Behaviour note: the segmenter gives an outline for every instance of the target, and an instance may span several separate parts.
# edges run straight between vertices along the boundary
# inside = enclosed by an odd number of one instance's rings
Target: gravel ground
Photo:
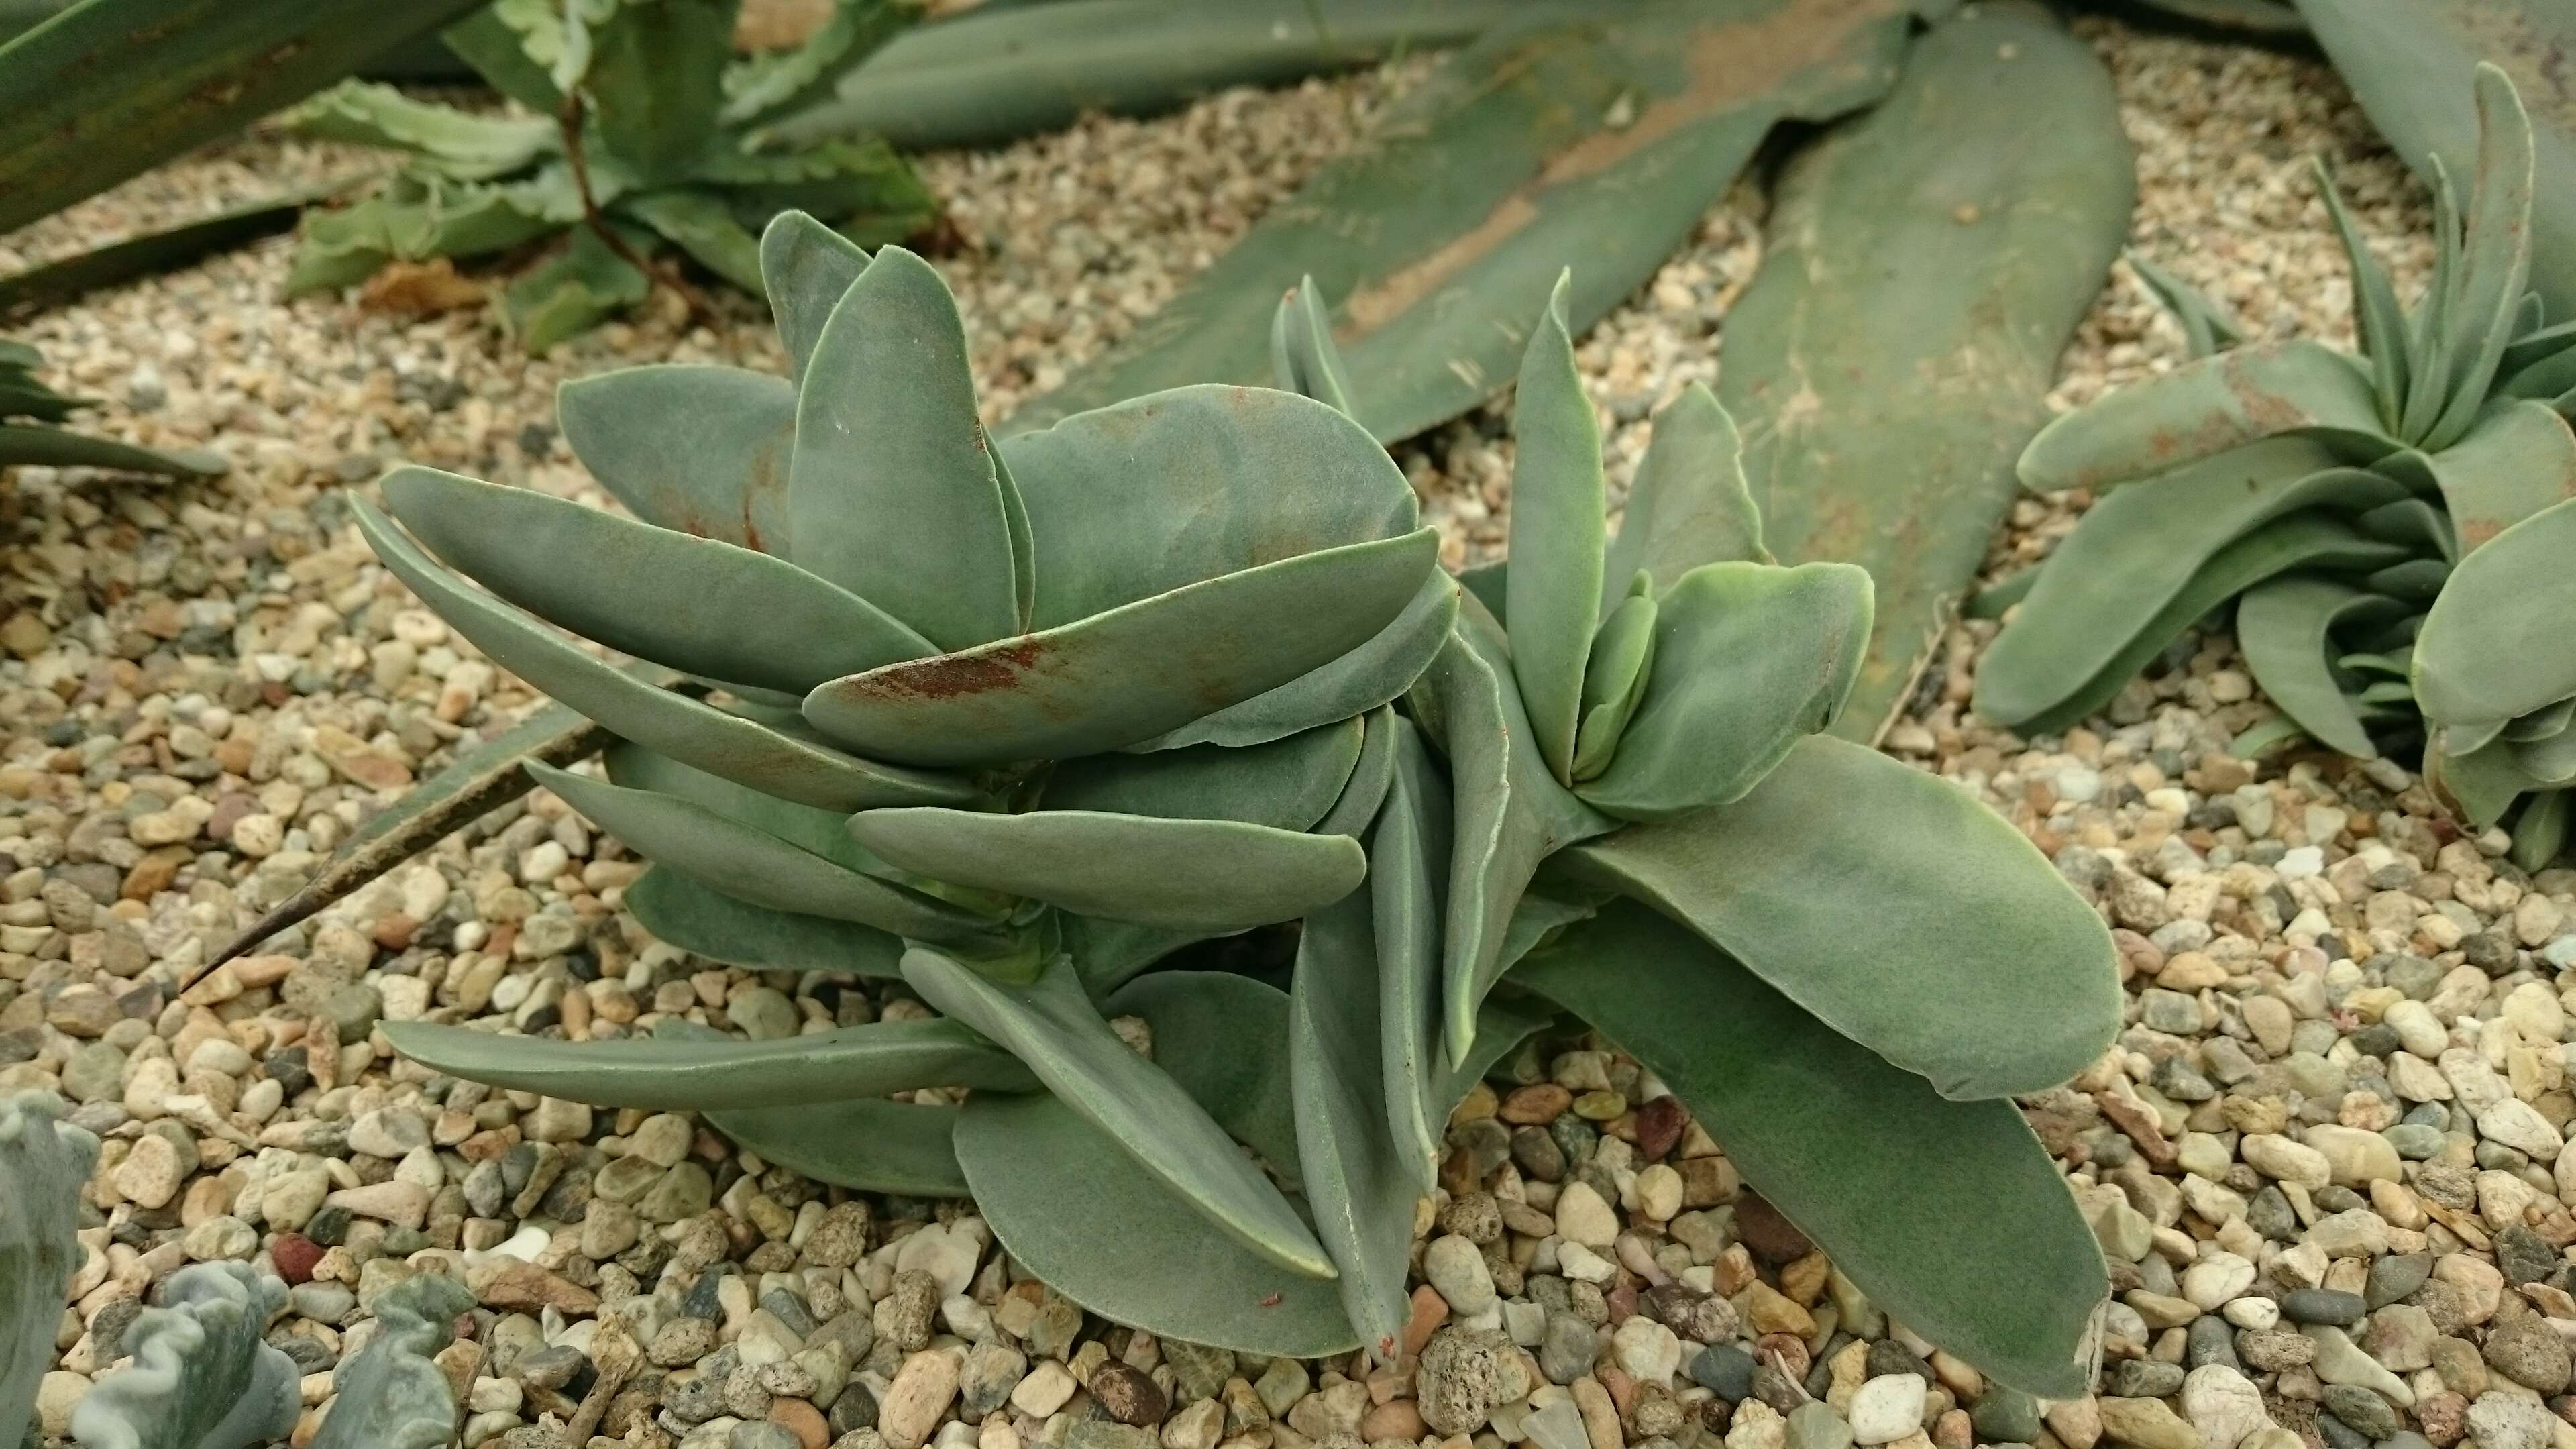
[[[540,362],[518,357],[476,310],[412,317],[332,299],[276,303],[286,252],[273,244],[33,321],[63,384],[105,399],[96,427],[145,442],[219,445],[238,466],[221,482],[155,491],[20,470],[0,515],[0,1088],[61,1089],[106,1142],[41,1427],[54,1437],[156,1280],[189,1260],[256,1259],[296,1284],[272,1338],[306,1369],[304,1443],[385,1287],[433,1265],[462,1271],[482,1303],[476,1339],[444,1356],[470,1400],[465,1443],[555,1449],[582,1433],[697,1449],[1350,1448],[1359,1443],[1847,1449],[1847,1445],[2395,1449],[2576,1449],[2569,1343],[2576,1340],[2576,1172],[2558,976],[2576,964],[2576,872],[2527,879],[2442,822],[2412,776],[2313,756],[2239,764],[2224,745],[2263,710],[2224,636],[2186,640],[2088,727],[2029,743],[1965,716],[1982,625],[1953,634],[1941,689],[1888,745],[1975,789],[2043,845],[2118,927],[2131,1024],[2081,1080],[2025,1105],[2101,1232],[2117,1284],[2099,1395],[2042,1407],[1891,1326],[1737,1181],[1713,1143],[1647,1106],[1635,1063],[1583,1048],[1460,1110],[1403,1364],[1256,1362],[1104,1326],[1009,1272],[973,1211],[829,1191],[739,1151],[684,1115],[611,1112],[436,1079],[390,1056],[376,1022],[490,1017],[600,1039],[673,1013],[767,1038],[921,1008],[856,986],[717,970],[649,941],[616,905],[637,862],[542,795],[397,873],[276,954],[249,958],[174,1001],[169,984],[298,882],[376,800],[530,703],[369,562],[341,498],[398,456],[602,502],[549,424],[554,382],[623,359],[782,360],[751,302],[699,327],[665,300]],[[995,411],[1127,330],[1419,74],[1404,67],[930,163],[971,247],[947,261]],[[2137,245],[2226,300],[2256,331],[2347,337],[2345,277],[2299,159],[2330,156],[2405,286],[2425,272],[2424,200],[2321,65],[2096,27],[2142,156]],[[1723,310],[1759,260],[1759,197],[1743,191],[1712,209],[1693,245],[1579,348],[1624,479],[1653,404],[1716,368]],[[353,163],[346,153],[255,138],[162,171],[10,240],[0,267]],[[1489,410],[1402,451],[1458,562],[1497,544],[1510,450]],[[2061,402],[2178,361],[2181,339],[2123,270],[2068,353]],[[2040,556],[2083,499],[2021,506],[1996,563]]]

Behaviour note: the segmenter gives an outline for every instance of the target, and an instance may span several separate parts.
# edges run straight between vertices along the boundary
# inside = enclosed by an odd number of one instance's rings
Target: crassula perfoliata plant
[[[2094,711],[2198,620],[2233,601],[2236,633],[2249,669],[2283,716],[2239,740],[2249,753],[2299,733],[2355,758],[2421,751],[2424,772],[2450,808],[2474,827],[2507,826],[2515,860],[2536,869],[2565,847],[2576,762],[2576,436],[2576,318],[2548,322],[2528,281],[2534,166],[2532,128],[2506,75],[2482,65],[2475,86],[2481,134],[2471,202],[2463,219],[2446,182],[2436,184],[2436,270],[2425,297],[2406,311],[2320,167],[2320,184],[2352,265],[2361,356],[2302,340],[2220,349],[2233,332],[2202,302],[2163,283],[2201,358],[2116,392],[2042,430],[2019,462],[2029,488],[2109,490],[2030,579],[2018,611],[1979,665],[1974,703],[1988,718],[2033,732],[2060,729]]]
[[[392,261],[497,254],[561,236],[560,248],[503,289],[503,312],[530,351],[542,351],[645,298],[657,258],[673,248],[715,275],[755,293],[761,287],[757,234],[769,218],[790,206],[823,215],[861,242],[901,240],[934,222],[937,205],[908,165],[879,139],[834,138],[793,146],[771,144],[765,127],[832,94],[835,83],[919,14],[919,0],[837,0],[829,20],[798,48],[738,59],[731,45],[740,0],[500,0],[446,32],[447,43],[523,113],[475,114],[413,99],[388,85],[348,80],[294,109],[288,123],[305,135],[396,150],[405,160],[380,189],[348,207],[308,215],[287,287],[290,294],[360,282]]]
[[[654,862],[624,897],[649,930],[686,949],[743,966],[894,977],[941,1014],[744,1043],[674,1019],[649,1037],[573,1044],[420,1021],[387,1027],[396,1048],[440,1072],[597,1103],[692,1110],[769,1159],[852,1188],[973,1197],[1008,1252],[1040,1278],[1104,1318],[1263,1354],[1396,1353],[1416,1204],[1436,1187],[1452,1109],[1534,1035],[1588,1025],[1637,1056],[1876,1305],[2010,1385],[2059,1396],[2083,1391],[2105,1268],[2069,1193],[2010,1101],[2080,1070],[2108,1045],[2120,1014],[2108,932],[2023,838],[1952,785],[1815,731],[1836,713],[1870,622],[1869,580],[1844,565],[1781,566],[1764,554],[1725,412],[1696,389],[1661,416],[1618,537],[1607,534],[1601,448],[1557,297],[1532,331],[1520,386],[1511,561],[1453,580],[1399,470],[1338,403],[1341,372],[1310,288],[1290,293],[1274,332],[1281,388],[1177,388],[996,441],[979,423],[959,317],[935,271],[895,246],[869,255],[792,213],[761,244],[792,377],[699,366],[638,367],[565,387],[564,436],[634,519],[419,468],[396,471],[358,523],[387,565],[486,654],[614,732],[604,777],[531,767],[562,798]],[[1295,922],[1294,966],[1283,973],[1184,947]],[[688,680],[674,689],[602,660],[559,628]]]

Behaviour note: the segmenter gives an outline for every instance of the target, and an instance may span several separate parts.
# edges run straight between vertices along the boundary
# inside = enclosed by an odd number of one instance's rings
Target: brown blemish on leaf
[[[1048,651],[1050,645],[1038,635],[976,649],[889,666],[856,678],[850,687],[856,692],[890,698],[941,699],[988,693],[1015,687]]]

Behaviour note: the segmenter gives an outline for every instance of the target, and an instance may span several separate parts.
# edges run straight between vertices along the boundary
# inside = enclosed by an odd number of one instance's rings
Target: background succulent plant
[[[2049,426],[2020,459],[2031,489],[2110,488],[2030,582],[2025,600],[1978,669],[1976,707],[1991,719],[2033,731],[2057,730],[2099,708],[2189,626],[2231,601],[2247,666],[2286,718],[2239,741],[2250,752],[2297,731],[2356,758],[2421,747],[2425,772],[2455,811],[2478,828],[2509,821],[2517,860],[2537,868],[2565,845],[2576,754],[2576,633],[2576,432],[2576,319],[2548,323],[2529,278],[2533,134],[2510,80],[2490,65],[2475,80],[2482,136],[2471,204],[2463,219],[2446,182],[2437,185],[2437,270],[2427,297],[2405,311],[2320,167],[2320,183],[2352,265],[2361,357],[2303,340],[2234,347],[2200,302],[2180,307],[2202,359],[2117,392]]]
[[[1618,537],[1607,536],[1600,447],[1558,300],[1533,332],[1521,375],[1513,562],[1453,581],[1394,464],[1334,402],[1340,369],[1309,290],[1291,294],[1272,333],[1282,388],[1190,387],[1152,394],[995,444],[979,425],[959,320],[936,273],[899,247],[867,255],[807,218],[783,215],[761,243],[792,379],[707,367],[634,368],[566,386],[565,438],[637,519],[413,468],[356,516],[385,563],[489,655],[616,733],[604,778],[532,766],[569,803],[655,861],[626,898],[655,933],[730,962],[897,977],[943,1015],[746,1044],[676,1027],[650,1039],[570,1044],[411,1022],[387,1027],[397,1048],[442,1072],[596,1103],[691,1108],[779,1163],[846,1186],[974,1194],[1007,1249],[1093,1312],[1186,1339],[1266,1353],[1395,1352],[1411,1226],[1454,1105],[1504,1053],[1569,1010],[1637,1053],[1884,1308],[2011,1384],[2078,1392],[2105,1273],[2090,1233],[2006,1094],[2054,1085],[2105,1047],[2119,1015],[2107,932],[2026,841],[1951,785],[1813,733],[1840,705],[1870,613],[1865,574],[1767,560],[1724,410],[1696,391],[1663,416]],[[1194,941],[1301,921],[1285,977],[1172,954]],[[657,687],[593,656],[550,623],[704,682],[704,697]]]
[[[31,345],[0,338],[0,468],[23,464],[92,467],[181,478],[216,476],[228,470],[222,457],[204,450],[166,452],[67,431],[55,426],[87,404],[54,391],[35,376],[43,364],[41,354]]]
[[[96,1136],[60,1120],[62,1103],[46,1093],[24,1092],[0,1098],[0,1443],[16,1444],[24,1434],[33,1415],[39,1382],[53,1357],[67,1289],[82,1256],[75,1234],[80,1190],[98,1153]]]
[[[867,243],[899,240],[930,224],[937,206],[909,167],[880,140],[833,137],[782,147],[767,142],[764,127],[831,94],[836,82],[914,18],[915,0],[842,0],[819,32],[793,50],[737,60],[731,46],[738,0],[501,0],[447,31],[448,44],[527,113],[472,114],[413,99],[384,83],[346,81],[297,108],[289,122],[307,135],[398,150],[407,159],[378,192],[343,209],[310,215],[288,285],[291,292],[350,285],[393,261],[492,254],[568,233],[566,245],[504,289],[503,309],[527,347],[538,352],[644,298],[653,283],[647,267],[667,244],[734,285],[757,291],[761,284],[756,231],[788,206],[822,214]]]

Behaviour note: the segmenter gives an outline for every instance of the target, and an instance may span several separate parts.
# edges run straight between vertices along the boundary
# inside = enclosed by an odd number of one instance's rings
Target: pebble
[[[1922,1377],[1910,1373],[1874,1377],[1863,1383],[1853,1397],[1848,1412],[1852,1435],[1859,1445],[1887,1444],[1921,1428],[1929,1388]]]

